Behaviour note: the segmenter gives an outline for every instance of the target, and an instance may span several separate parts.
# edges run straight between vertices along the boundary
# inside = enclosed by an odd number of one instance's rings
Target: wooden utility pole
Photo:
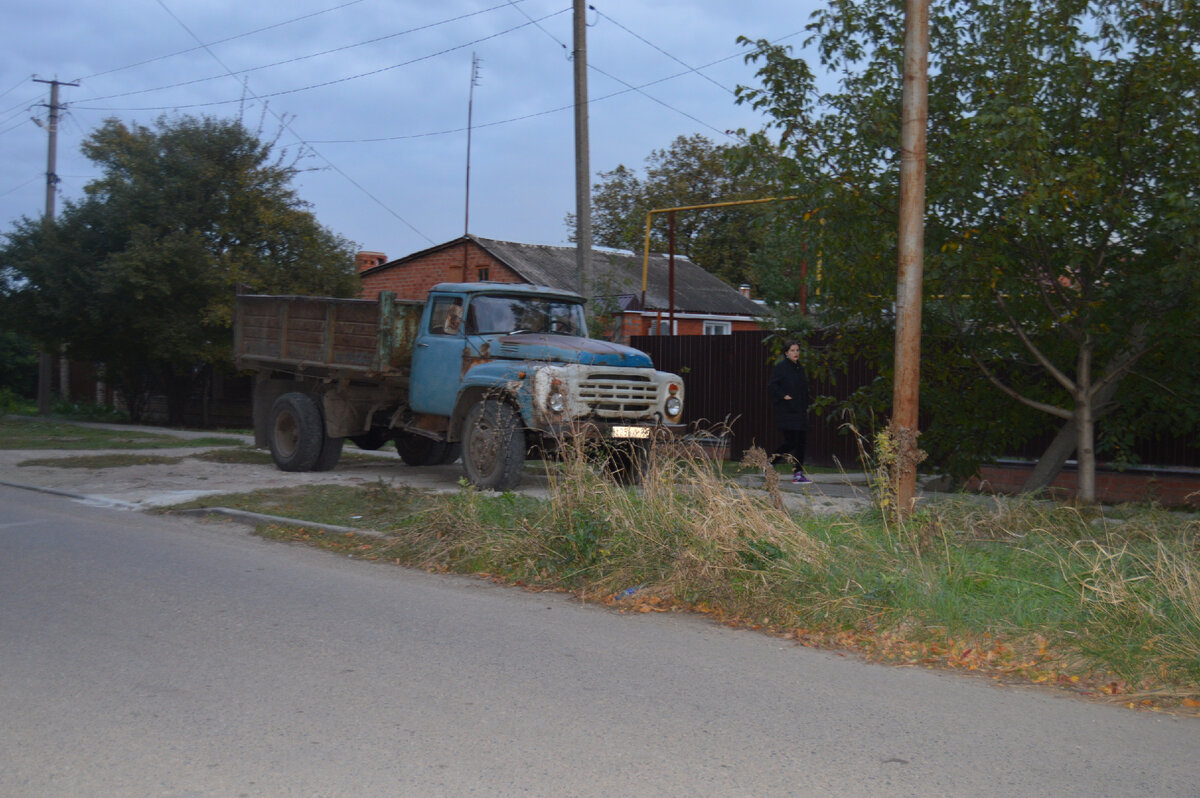
[[[586,0],[574,0],[574,46],[573,55],[574,77],[575,139],[576,231],[576,255],[580,292],[584,296],[590,298],[591,284],[590,266],[592,243],[592,229],[590,205],[590,184],[586,34]]]
[[[56,155],[58,122],[60,107],[58,99],[60,86],[78,86],[78,83],[67,83],[56,80],[48,80],[34,78],[35,82],[50,84],[50,94],[48,122],[47,128],[49,137],[48,150],[46,191],[45,198],[44,225],[49,226],[55,218],[55,202],[58,179],[56,172]],[[49,415],[52,371],[52,355],[43,349],[39,357],[39,366],[37,391],[38,411],[40,415]]]
[[[897,437],[897,513],[901,519],[912,513],[915,497],[918,426],[925,196],[928,102],[928,24],[929,0],[906,0],[903,88],[902,98],[899,207],[899,247],[896,310],[895,365],[892,430]]]

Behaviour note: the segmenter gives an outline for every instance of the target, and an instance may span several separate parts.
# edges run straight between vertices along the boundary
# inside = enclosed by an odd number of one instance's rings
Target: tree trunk
[[[1035,467],[1021,488],[1021,493],[1035,493],[1049,487],[1061,471],[1067,461],[1077,448],[1078,438],[1078,426],[1074,417],[1061,427],[1053,440],[1039,458]],[[1119,382],[1111,381],[1104,384],[1095,396],[1093,404],[1093,421],[1106,414],[1108,406],[1116,392]]]
[[[1077,406],[1075,423],[1077,428],[1077,501],[1086,504],[1093,504],[1096,500],[1096,465],[1094,445],[1094,433],[1093,398],[1085,395]]]
[[[1076,381],[1077,387],[1075,394],[1076,403],[1075,412],[1075,421],[1077,429],[1077,501],[1086,504],[1092,504],[1096,501],[1095,478],[1096,467],[1094,442],[1095,430],[1095,397],[1092,391],[1092,364],[1093,344],[1090,335],[1085,335],[1079,351]]]
[[[1034,468],[1021,487],[1021,493],[1036,493],[1050,486],[1077,447],[1077,427],[1074,417],[1061,426],[1055,437],[1039,458]]]

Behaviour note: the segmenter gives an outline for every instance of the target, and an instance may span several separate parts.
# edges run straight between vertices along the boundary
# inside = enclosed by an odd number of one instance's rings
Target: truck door
[[[453,294],[431,294],[427,307],[427,317],[418,337],[414,351],[409,397],[411,407],[415,412],[447,416],[452,412],[461,381],[465,339],[463,319],[465,295]]]

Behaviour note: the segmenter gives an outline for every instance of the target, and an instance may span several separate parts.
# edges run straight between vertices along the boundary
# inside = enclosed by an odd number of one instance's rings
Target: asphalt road
[[[563,597],[361,562],[249,536],[243,527],[97,507],[50,495],[0,486],[0,795],[7,796],[772,796],[1183,796],[1200,794],[1200,723],[929,671],[875,666],[680,614],[623,615]]]

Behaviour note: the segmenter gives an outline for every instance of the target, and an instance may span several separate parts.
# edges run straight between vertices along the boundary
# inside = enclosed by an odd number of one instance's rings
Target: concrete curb
[[[278,524],[337,534],[352,534],[385,537],[386,533],[379,531],[328,524],[324,524],[279,516],[255,513],[226,507],[167,509],[168,514],[205,516],[219,516],[251,526],[266,523]],[[145,512],[156,508],[150,508],[131,502],[55,489],[0,480],[0,486],[60,496],[74,500],[108,507]]]
[[[253,526],[266,523],[290,526],[337,534],[366,535],[376,537],[385,537],[386,533],[380,531],[311,522],[292,518],[263,514],[223,507],[171,509],[170,514],[225,517],[229,520]]]

